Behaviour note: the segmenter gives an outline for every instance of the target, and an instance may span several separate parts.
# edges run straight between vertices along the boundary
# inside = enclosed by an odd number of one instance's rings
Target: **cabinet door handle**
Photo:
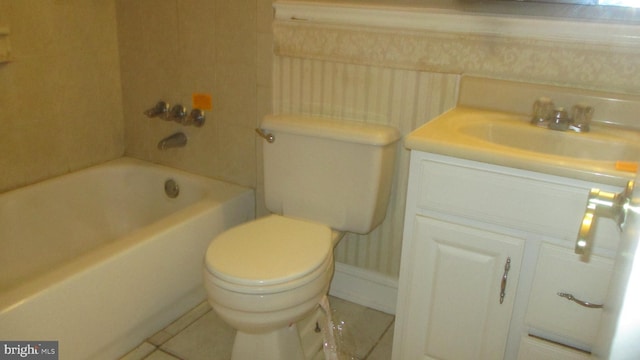
[[[556,294],[561,297],[565,298],[570,301],[572,301],[580,305],[581,306],[589,308],[603,308],[603,304],[595,304],[575,298],[572,294],[560,292]]]
[[[502,277],[501,284],[500,296],[499,303],[502,304],[504,300],[506,287],[508,278],[508,273],[510,269],[511,264],[511,260],[510,257],[508,257],[505,264],[504,268],[504,272]]]

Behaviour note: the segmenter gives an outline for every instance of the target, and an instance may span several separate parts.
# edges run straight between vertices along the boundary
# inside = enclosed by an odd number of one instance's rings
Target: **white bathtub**
[[[254,217],[254,193],[249,189],[128,158],[124,158],[12,191],[0,194],[0,340],[59,341],[60,359],[115,359],[195,305],[205,299],[202,281],[202,263],[206,248],[213,237],[224,230]],[[178,197],[171,199],[165,195],[164,184],[168,178],[174,179],[181,189]]]

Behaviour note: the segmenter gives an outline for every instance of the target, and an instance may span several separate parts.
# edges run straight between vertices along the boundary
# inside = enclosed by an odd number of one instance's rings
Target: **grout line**
[[[213,310],[209,306],[206,311],[203,311],[195,316],[194,315],[201,306],[207,306],[205,301],[203,301],[169,324],[159,332],[164,332],[170,335],[161,345],[165,343],[174,337],[182,332],[198,320]],[[185,321],[186,318],[190,318],[188,322]],[[177,327],[173,330],[172,327]]]
[[[171,356],[179,360],[187,360],[185,359],[171,351],[167,349],[159,349],[166,354]]]
[[[201,318],[210,312],[213,309],[209,308],[207,311],[203,311],[200,315],[192,317],[189,322],[184,322],[184,319],[190,316],[194,313],[197,308],[201,306],[205,302],[202,302],[160,330],[144,341],[149,343],[159,349],[172,339],[178,335]],[[172,327],[176,327],[179,323],[178,329],[170,329],[174,331],[171,331],[166,330]],[[161,334],[161,336],[157,336]]]
[[[178,360],[184,360],[184,359],[169,352],[158,347],[155,351],[151,353],[147,356],[143,358],[143,360],[146,359],[150,358],[153,354],[159,351],[160,352],[161,352]]]
[[[119,360],[127,360],[125,359],[138,360],[143,359],[147,357],[158,349],[157,346],[147,341],[144,341],[136,347],[132,349],[127,353],[120,357],[119,356]],[[150,349],[146,349],[149,351],[144,351],[145,349],[142,349],[146,346],[152,347]],[[137,353],[140,352],[140,354]]]
[[[393,327],[395,322],[395,317],[377,340],[376,342],[362,360],[366,360],[373,352],[376,348],[381,342],[384,337]]]

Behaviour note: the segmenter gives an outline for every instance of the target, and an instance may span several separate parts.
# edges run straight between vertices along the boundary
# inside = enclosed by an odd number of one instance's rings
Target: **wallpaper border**
[[[631,94],[640,94],[640,46],[618,45],[586,43],[567,41],[518,38],[514,37],[465,33],[455,33],[314,23],[309,21],[276,20],[273,25],[275,55],[295,57],[440,73],[463,74],[501,79],[538,83]]]

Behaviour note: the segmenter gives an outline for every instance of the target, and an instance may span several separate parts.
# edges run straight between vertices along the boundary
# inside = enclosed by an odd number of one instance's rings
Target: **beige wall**
[[[270,110],[271,24],[271,2],[266,0],[139,0],[135,1],[117,0],[118,35],[120,46],[126,149],[127,155],[164,164],[248,186],[256,186],[256,140],[254,129],[259,119]],[[161,99],[171,104],[180,103],[190,108],[192,93],[210,93],[213,98],[213,110],[206,113],[207,119],[203,128],[185,127],[176,123],[147,118],[141,113]],[[157,149],[157,141],[177,131],[183,131],[189,138],[187,147],[162,151]]]
[[[248,186],[256,186],[256,139],[253,131],[259,119],[270,110],[272,48],[271,21],[271,0],[139,0],[135,1],[73,0],[65,1],[43,0],[0,0],[0,27],[9,26],[11,30],[12,63],[0,64],[0,152],[0,192],[125,155],[169,165]],[[213,95],[214,109],[208,112],[206,125],[200,129],[144,117],[141,113],[160,99],[190,107],[193,92],[205,92]],[[184,131],[190,139],[185,148],[162,151],[156,149],[157,141],[177,131]]]
[[[0,27],[8,26],[10,30],[11,62],[0,65],[0,192],[21,186],[120,156],[124,151],[124,141],[115,14],[115,7],[112,1],[92,0],[71,0],[63,1],[41,0],[0,0]]]

